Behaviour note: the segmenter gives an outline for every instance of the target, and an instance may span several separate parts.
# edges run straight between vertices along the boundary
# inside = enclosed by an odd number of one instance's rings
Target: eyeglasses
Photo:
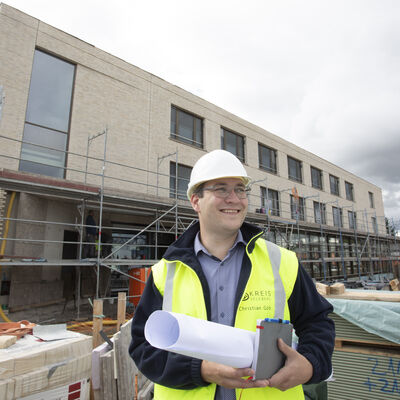
[[[242,187],[240,186],[232,188],[228,188],[224,186],[209,186],[211,187],[206,187],[202,189],[205,190],[212,191],[217,198],[222,198],[224,199],[230,196],[233,190],[239,199],[246,199],[251,189],[247,187]]]

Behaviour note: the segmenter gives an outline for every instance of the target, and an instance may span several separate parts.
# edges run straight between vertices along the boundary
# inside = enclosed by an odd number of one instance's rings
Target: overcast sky
[[[386,215],[398,221],[400,216],[400,0],[113,0],[57,0],[4,0],[4,2],[189,91],[356,174],[381,187],[383,191]]]

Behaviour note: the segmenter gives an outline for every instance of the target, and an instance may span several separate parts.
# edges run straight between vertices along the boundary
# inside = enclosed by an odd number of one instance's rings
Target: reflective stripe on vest
[[[176,262],[171,262],[173,263],[167,263],[167,275],[164,290],[164,292],[162,310],[165,311],[172,311],[173,290],[175,273],[176,269]]]
[[[286,295],[282,280],[279,272],[281,260],[281,252],[278,246],[270,241],[265,241],[267,248],[269,256],[274,277],[275,303],[275,309],[274,318],[284,319],[284,313],[286,301]]]

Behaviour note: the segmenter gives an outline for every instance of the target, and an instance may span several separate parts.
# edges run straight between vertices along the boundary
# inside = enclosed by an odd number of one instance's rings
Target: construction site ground
[[[65,306],[64,302],[51,305],[23,310],[6,314],[9,319],[14,322],[25,320],[40,325],[45,325],[66,323],[67,327],[72,325],[76,326],[72,330],[88,335],[92,335],[92,325],[85,323],[93,321],[93,309],[89,299],[82,299],[79,309],[79,314],[73,300],[69,301]],[[108,336],[112,336],[116,331],[117,307],[117,301],[103,300],[103,330]],[[133,308],[127,307],[126,319],[130,319],[133,314]],[[114,325],[111,321],[115,321]]]

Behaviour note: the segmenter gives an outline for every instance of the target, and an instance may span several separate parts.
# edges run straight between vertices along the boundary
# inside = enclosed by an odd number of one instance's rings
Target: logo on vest
[[[265,311],[271,310],[272,291],[268,289],[264,290],[254,290],[246,292],[242,298],[242,302],[247,302],[244,304],[239,306],[239,311],[262,310],[267,310]]]

